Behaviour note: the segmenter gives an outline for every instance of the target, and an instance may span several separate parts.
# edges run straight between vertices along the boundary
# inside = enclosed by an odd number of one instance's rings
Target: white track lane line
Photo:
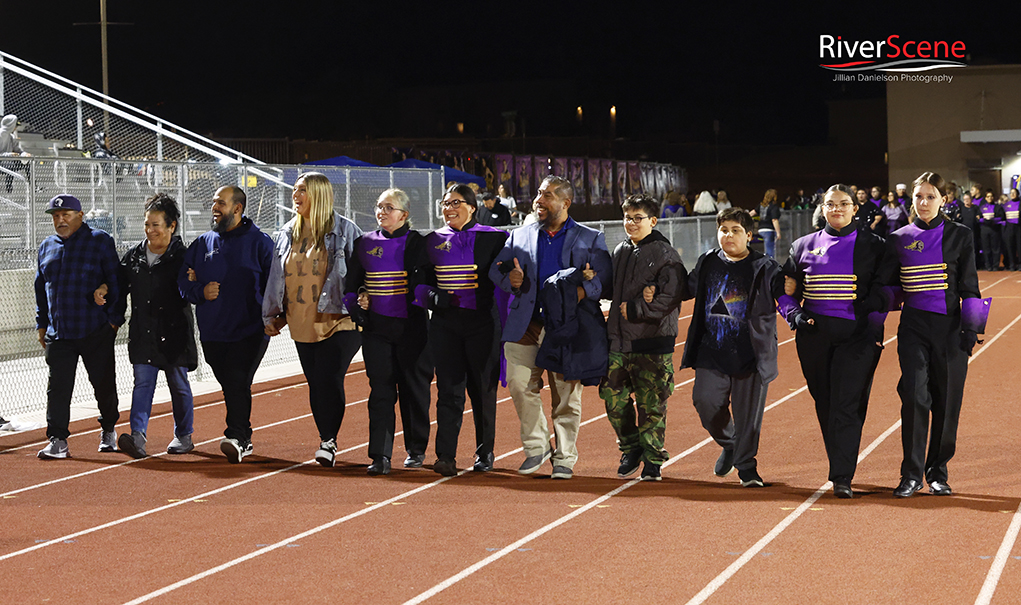
[[[369,507],[328,523],[291,537],[248,554],[210,569],[148,594],[131,601],[124,605],[132,605],[147,601],[209,576],[266,553],[271,552],[297,540],[320,532],[333,527],[339,524],[358,517],[388,504],[418,493],[440,484],[450,479],[460,476],[469,472],[469,469],[464,469],[458,473],[455,477],[445,477],[405,493],[399,495],[385,501]],[[683,452],[678,456],[666,462],[663,466],[669,466],[675,460],[685,457],[711,442],[712,438],[708,438]],[[502,454],[494,459],[501,460],[515,454],[523,452],[523,447]],[[597,421],[606,417],[605,413],[581,422],[580,426],[584,426]],[[641,480],[637,479],[611,492],[613,494],[619,493],[628,487]],[[771,405],[770,409],[794,396],[797,393],[792,393]],[[91,533],[91,531],[111,526],[120,522],[112,522],[109,524],[88,530],[82,533]],[[694,377],[681,383],[675,384],[675,388],[689,384],[693,382]],[[287,469],[280,469],[273,474],[296,468],[303,465],[296,465]],[[49,541],[52,543],[57,543],[69,538],[64,537]],[[589,510],[593,505],[584,507],[574,512]],[[500,403],[511,399],[508,397],[497,401]],[[351,449],[362,447],[368,444],[362,444]],[[145,516],[145,512],[133,517]],[[25,553],[35,548],[30,547],[30,549],[25,549]],[[159,508],[159,510],[164,510],[170,506]],[[202,498],[202,495],[190,499]],[[542,389],[549,389],[548,384]],[[471,412],[471,410],[466,410],[466,414]],[[44,546],[49,544],[42,544],[36,546]],[[218,491],[225,491],[224,487]],[[791,340],[780,343],[785,344]],[[609,496],[603,496],[604,499]],[[4,560],[1,556],[0,560]]]
[[[165,505],[83,530],[57,538],[43,542],[27,548],[0,556],[0,561],[24,554],[52,545],[115,526],[200,499],[231,490],[238,487],[304,466],[313,464],[315,459],[300,463],[253,477]],[[368,441],[336,452],[338,454],[343,454],[358,450],[368,446]],[[268,428],[312,415],[308,414],[300,417],[282,421],[257,428]],[[60,479],[21,490],[22,491],[58,482],[67,479]],[[503,458],[514,453],[523,451],[523,447],[499,457]],[[367,401],[363,400],[347,404],[348,406]],[[464,412],[465,416],[473,412],[470,408]],[[395,432],[395,437],[403,435],[403,431]],[[219,440],[218,438],[199,445]],[[508,401],[509,397],[497,402]],[[437,421],[432,421],[429,425],[434,425]],[[122,466],[129,463],[123,463],[116,466]],[[133,460],[129,462],[138,462],[138,460]],[[99,471],[91,471],[87,474]]]
[[[979,605],[986,605],[990,603],[1008,559],[1021,529],[1021,504],[1014,514],[1011,522],[991,565],[975,603]],[[969,361],[969,363],[985,350],[1003,334],[1006,329],[1011,327],[1021,320],[1020,314],[1002,331],[998,333],[978,350]]]
[[[831,488],[832,482],[827,482],[821,487],[801,505],[786,517],[765,536],[757,542],[689,601],[686,605],[699,605],[707,599],[749,561],[807,510],[824,494]],[[902,420],[898,420],[859,454],[858,460],[859,464],[886,439],[901,426]],[[970,357],[968,361],[969,365],[997,339],[1021,319],[1020,314]],[[999,576],[998,571],[989,590],[990,598]],[[884,342],[884,346],[897,338],[893,337]],[[1011,542],[1015,539],[1018,532],[1014,532]],[[990,584],[990,577],[987,576],[986,584]],[[1015,516],[1021,515],[1021,507]],[[1004,550],[1002,543],[1000,550]],[[1007,547],[1008,554],[1011,547]],[[994,570],[990,569],[990,576]],[[1003,543],[1007,542],[1006,536]]]

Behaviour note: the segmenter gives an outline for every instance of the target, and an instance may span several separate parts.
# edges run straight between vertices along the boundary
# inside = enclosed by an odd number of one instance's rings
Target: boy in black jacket
[[[682,367],[694,367],[696,374],[692,397],[703,426],[723,449],[714,467],[715,475],[726,476],[736,467],[743,487],[761,487],[765,485],[757,471],[756,457],[767,386],[777,376],[776,297],[783,295],[783,279],[776,261],[748,247],[752,237],[753,222],[748,210],[730,207],[717,215],[719,249],[712,249],[701,256],[688,279],[686,299],[695,297],[695,304],[682,359]]]
[[[670,457],[664,447],[667,400],[674,388],[672,355],[677,334],[679,307],[684,296],[687,274],[679,255],[666,238],[654,229],[660,211],[658,201],[643,195],[630,195],[622,204],[624,224],[628,239],[617,246],[612,255],[613,271],[612,302],[608,318],[609,358],[608,374],[600,384],[600,397],[604,400],[608,418],[616,433],[619,447],[622,453],[618,474],[622,479],[634,473],[644,457],[642,480],[661,480],[660,466]],[[648,302],[643,298],[643,289],[650,285],[655,285],[655,294]]]

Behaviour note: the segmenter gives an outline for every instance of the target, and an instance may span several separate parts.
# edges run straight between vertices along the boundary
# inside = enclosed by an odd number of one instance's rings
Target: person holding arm
[[[984,329],[991,300],[981,299],[971,234],[965,227],[946,219],[940,210],[947,198],[944,180],[937,173],[925,172],[913,182],[913,207],[918,217],[910,224],[891,234],[887,241],[887,254],[880,271],[879,281],[891,287],[892,301],[904,300],[898,332],[898,353],[902,375],[897,388],[901,401],[903,460],[901,467],[901,480],[893,495],[899,498],[910,497],[923,486],[923,478],[929,485],[929,492],[938,496],[952,495],[948,481],[948,462],[954,456],[968,364],[967,360]]]
[[[846,185],[838,184],[827,189],[822,207],[827,224],[823,230],[804,236],[793,243],[782,273],[795,282],[778,301],[780,311],[796,334],[796,344],[801,365],[817,414],[829,463],[829,479],[838,498],[853,498],[851,483],[855,472],[871,386],[882,348],[884,314],[869,315],[884,306],[876,277],[886,249],[883,240],[868,229],[859,229],[854,218],[859,209]]]
[[[145,239],[127,251],[121,260],[119,276],[121,287],[119,295],[114,304],[114,316],[123,323],[130,293],[132,310],[129,331],[128,355],[133,368],[134,380],[130,418],[130,433],[122,433],[118,439],[119,449],[134,458],[146,458],[147,431],[158,374],[160,370],[164,372],[170,392],[174,419],[174,437],[166,451],[171,454],[184,454],[193,450],[193,397],[187,374],[197,368],[197,351],[191,306],[181,295],[177,282],[186,249],[177,233],[180,215],[176,201],[165,193],[157,193],[145,201]],[[96,303],[105,302],[108,287],[104,284],[96,293]]]
[[[432,469],[445,477],[458,474],[456,462],[457,442],[464,414],[465,390],[471,399],[476,440],[474,472],[492,471],[494,458],[497,383],[500,372],[499,349],[499,323],[490,268],[507,239],[506,231],[478,224],[474,217],[478,207],[474,191],[466,185],[454,183],[447,188],[441,206],[446,226],[426,236],[426,250],[429,260],[424,272],[424,282],[416,286],[414,304],[432,311],[428,332],[429,347],[434,360],[438,395],[437,404],[436,461]]]
[[[427,350],[427,316],[424,309],[413,304],[415,288],[428,261],[425,249],[425,238],[411,227],[408,195],[400,189],[388,189],[380,194],[374,209],[379,230],[361,235],[354,241],[354,252],[348,259],[348,271],[345,287],[345,305],[362,328],[362,352],[370,389],[368,404],[369,422],[368,454],[372,461],[367,473],[374,476],[388,474],[391,466],[396,418],[394,406],[399,401],[407,456],[402,465],[406,468],[422,468],[430,431],[429,408],[432,367]]]
[[[336,440],[344,416],[346,403],[344,380],[351,361],[361,344],[361,336],[344,304],[343,298],[348,259],[352,256],[354,241],[363,233],[354,223],[334,210],[333,185],[324,174],[309,171],[297,177],[292,194],[295,216],[277,232],[262,309],[265,335],[277,336],[286,324],[294,341],[303,372],[308,382],[310,406],[321,444],[315,453],[316,462],[325,467],[334,467],[337,446]]]
[[[252,385],[256,371],[269,345],[262,319],[262,304],[273,252],[273,241],[244,213],[248,197],[239,186],[223,186],[214,193],[211,209],[212,229],[195,239],[186,251],[178,278],[178,286],[184,298],[194,305],[204,357],[222,388],[226,413],[226,428],[219,448],[231,464],[237,464],[253,452],[251,423]]]

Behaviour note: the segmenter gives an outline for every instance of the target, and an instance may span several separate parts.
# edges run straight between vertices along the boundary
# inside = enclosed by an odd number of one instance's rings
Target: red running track
[[[672,456],[659,483],[619,480],[615,474],[619,454],[595,388],[585,389],[579,461],[572,481],[550,481],[548,468],[529,478],[514,473],[522,458],[513,404],[501,388],[498,415],[496,472],[443,479],[427,469],[405,470],[398,466],[386,477],[367,477],[367,379],[357,366],[347,378],[349,405],[339,439],[338,467],[326,470],[311,462],[317,439],[301,377],[259,385],[253,408],[255,454],[240,465],[228,465],[218,449],[224,411],[217,394],[196,400],[196,452],[133,461],[120,454],[97,454],[98,430],[93,420],[73,423],[70,461],[39,461],[34,455],[44,442],[43,430],[0,437],[0,567],[3,603],[510,603],[554,601],[558,603],[880,603],[915,600],[943,603],[1015,603],[1021,587],[1021,547],[1016,542],[1021,516],[1021,453],[1015,437],[1021,414],[1012,386],[1019,383],[1014,353],[1021,347],[1021,285],[1016,274],[981,273],[983,295],[995,297],[985,341],[971,360],[957,454],[950,467],[954,496],[940,499],[921,492],[907,501],[891,498],[899,475],[900,451],[896,313],[887,322],[888,346],[880,362],[864,432],[854,501],[836,500],[829,491],[822,441],[789,332],[780,321],[780,377],[770,385],[758,463],[768,489],[741,489],[735,475],[719,479],[711,473],[719,448],[707,439],[690,402],[692,371],[678,371],[668,419],[667,444]],[[149,431],[153,452],[171,438],[172,422],[167,401],[156,407]],[[460,466],[469,467],[473,440],[471,421],[462,430]]]

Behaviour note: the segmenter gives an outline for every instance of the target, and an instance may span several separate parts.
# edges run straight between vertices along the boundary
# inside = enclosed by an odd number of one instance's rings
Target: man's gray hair
[[[573,201],[573,186],[569,180],[563,177],[553,175],[549,175],[541,182],[552,188],[554,195],[559,199],[568,199]]]

